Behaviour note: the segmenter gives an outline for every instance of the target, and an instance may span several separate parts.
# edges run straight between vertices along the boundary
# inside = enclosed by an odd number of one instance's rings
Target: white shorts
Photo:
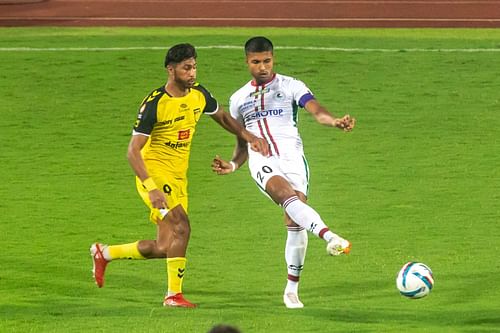
[[[299,154],[289,155],[285,157],[275,156],[266,157],[257,152],[249,151],[249,169],[252,177],[260,189],[265,193],[266,184],[271,177],[278,175],[286,179],[294,190],[301,192],[307,196],[309,184],[309,169],[307,161],[303,154]]]

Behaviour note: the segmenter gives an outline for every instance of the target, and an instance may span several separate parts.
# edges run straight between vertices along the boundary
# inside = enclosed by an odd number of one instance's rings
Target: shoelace
[[[293,303],[299,303],[298,299],[296,295],[296,294],[291,293],[287,293],[286,295],[289,300]]]

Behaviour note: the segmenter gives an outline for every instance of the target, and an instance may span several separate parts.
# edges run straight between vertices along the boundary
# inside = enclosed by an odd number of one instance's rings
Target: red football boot
[[[185,299],[182,293],[179,293],[172,296],[165,297],[163,304],[165,306],[178,307],[193,308],[197,307],[197,305],[192,303]]]
[[[105,259],[102,251],[108,246],[98,243],[93,243],[90,249],[90,253],[93,259],[93,276],[98,287],[102,288],[104,284],[104,276],[106,267],[109,261]]]

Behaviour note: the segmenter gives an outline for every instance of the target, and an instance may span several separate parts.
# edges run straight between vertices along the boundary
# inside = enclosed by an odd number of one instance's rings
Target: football
[[[401,294],[402,295],[409,298],[416,299],[427,296],[433,288],[434,282],[433,274],[430,268],[425,264],[417,262],[408,262],[402,267],[397,276],[396,283],[398,289]]]

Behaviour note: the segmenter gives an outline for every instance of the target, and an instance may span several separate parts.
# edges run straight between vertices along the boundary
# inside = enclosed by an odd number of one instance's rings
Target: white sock
[[[285,289],[285,294],[291,292],[298,294],[298,286],[301,272],[303,268],[306,252],[308,241],[307,233],[305,229],[301,227],[288,227],[288,235],[285,248],[285,258],[287,265],[287,270],[288,276],[287,281],[287,285]]]
[[[287,284],[285,288],[284,294],[293,293],[297,295],[298,295],[298,288],[299,282],[297,281],[287,280]]]
[[[288,199],[284,201],[282,205],[286,212],[291,218],[294,222],[304,228],[308,231],[312,233],[316,236],[323,239],[328,242],[333,238],[338,236],[329,230],[329,229],[322,220],[318,213],[312,208],[303,202],[296,196],[293,196]]]
[[[108,260],[106,261],[111,261],[112,259],[110,254],[109,253],[109,248],[106,244],[106,246],[103,246],[101,249],[104,259]]]

